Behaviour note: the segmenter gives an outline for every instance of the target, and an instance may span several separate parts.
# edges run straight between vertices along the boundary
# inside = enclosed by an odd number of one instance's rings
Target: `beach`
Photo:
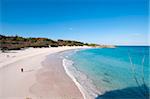
[[[55,56],[56,53],[68,50],[76,49],[89,48],[87,47],[56,47],[52,48],[30,48],[16,51],[14,50],[3,53],[1,51],[0,56],[0,98],[5,99],[83,99],[83,95],[82,94],[76,85],[73,81],[66,73],[62,64],[62,60],[56,55]],[[21,72],[21,68],[23,68],[23,72]]]

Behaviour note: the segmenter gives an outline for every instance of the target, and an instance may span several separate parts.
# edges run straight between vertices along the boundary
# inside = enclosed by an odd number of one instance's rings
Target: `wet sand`
[[[40,97],[43,99],[47,99],[49,96],[49,99],[79,99],[83,99],[82,96],[77,87],[74,83],[68,76],[65,72],[63,67],[62,64],[62,60],[59,56],[59,54],[54,54],[47,56],[47,57],[42,63],[43,68],[42,68],[37,72],[36,77],[36,83],[32,85],[31,89],[30,87],[31,94],[32,92],[35,96]]]

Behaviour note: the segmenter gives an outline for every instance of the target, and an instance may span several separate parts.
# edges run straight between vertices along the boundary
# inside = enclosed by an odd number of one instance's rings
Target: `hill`
[[[56,41],[46,38],[26,38],[18,36],[8,36],[0,35],[0,48],[3,50],[18,50],[22,48],[31,47],[35,47],[33,48],[40,47],[51,47],[66,46],[80,46],[87,45],[82,42],[76,41],[66,40],[62,40],[60,39]]]
[[[51,39],[45,38],[34,38],[32,37],[26,38],[18,36],[8,36],[0,35],[0,49],[4,51],[5,50],[19,50],[23,48],[32,47],[36,48],[39,47],[39,48],[44,47],[51,47],[66,46],[89,46],[99,48],[113,48],[116,46],[108,45],[102,45],[96,44],[90,43],[92,44],[84,43],[79,41],[67,40],[58,39],[57,41]]]

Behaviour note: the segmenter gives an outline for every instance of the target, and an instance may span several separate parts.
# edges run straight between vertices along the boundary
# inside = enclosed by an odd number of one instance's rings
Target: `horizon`
[[[150,40],[147,38],[149,37],[148,30],[148,0],[103,0],[97,1],[99,0],[76,0],[78,1],[72,0],[36,0],[38,1],[32,0],[21,0],[23,1],[15,0],[1,0],[1,19],[0,21],[1,31],[0,31],[2,35],[16,35],[24,37],[44,37],[55,40],[59,39],[70,40],[74,40],[89,43],[93,43],[111,45],[133,45],[137,46],[144,45],[150,45]]]

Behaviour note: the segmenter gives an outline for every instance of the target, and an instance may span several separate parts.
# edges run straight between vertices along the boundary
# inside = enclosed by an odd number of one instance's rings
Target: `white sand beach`
[[[14,51],[10,51],[5,53],[0,53],[0,99],[83,99],[83,97],[81,93],[75,84],[70,77],[66,74],[64,69],[62,65],[62,61],[61,61],[55,57],[49,57],[47,61],[46,56],[55,53],[67,50],[73,49],[84,48],[88,48],[86,47],[58,47],[56,48],[30,48],[23,50]],[[23,68],[25,72],[21,72],[21,68]]]

